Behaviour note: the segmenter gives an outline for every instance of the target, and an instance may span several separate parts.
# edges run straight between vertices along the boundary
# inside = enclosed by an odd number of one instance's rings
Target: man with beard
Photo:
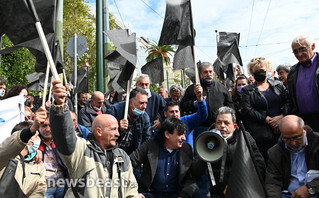
[[[281,133],[281,137],[279,141],[276,145],[269,149],[268,154],[269,159],[268,162],[268,167],[266,170],[266,189],[269,197],[281,197],[285,194],[289,194],[289,197],[318,197],[314,195],[319,195],[319,174],[313,174],[310,179],[309,174],[309,170],[319,170],[319,135],[317,132],[313,132],[309,126],[305,126],[303,119],[294,115],[288,115],[281,120],[279,124],[279,129]]]

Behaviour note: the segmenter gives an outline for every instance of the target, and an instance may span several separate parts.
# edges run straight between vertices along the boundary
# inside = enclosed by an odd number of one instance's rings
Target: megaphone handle
[[[216,184],[216,183],[213,172],[212,167],[210,162],[207,162],[208,169],[211,180],[212,186],[215,186]]]

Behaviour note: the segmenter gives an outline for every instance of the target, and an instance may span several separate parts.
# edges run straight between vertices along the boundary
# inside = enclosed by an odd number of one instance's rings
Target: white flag
[[[24,97],[21,95],[13,97],[4,100],[0,100],[0,143],[2,143],[4,139],[10,136],[11,132],[15,125],[23,121],[25,121],[24,110]]]

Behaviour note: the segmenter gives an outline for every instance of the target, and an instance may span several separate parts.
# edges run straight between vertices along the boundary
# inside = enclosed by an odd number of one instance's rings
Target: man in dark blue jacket
[[[160,95],[150,90],[150,79],[148,75],[146,74],[142,74],[137,78],[136,83],[136,87],[138,87],[142,88],[147,92],[148,96],[148,103],[145,111],[146,111],[150,118],[152,129],[155,130],[160,126],[161,119],[165,118],[164,117],[164,110],[166,102]]]
[[[124,119],[125,101],[119,102],[113,105],[108,109],[107,114],[111,114],[118,120],[119,124],[120,137],[118,140],[118,144],[120,148],[121,148],[129,154],[139,147],[142,143],[151,138],[151,126],[150,119],[148,115],[145,111],[147,104],[147,93],[144,89],[137,87],[131,91],[130,96],[128,112],[128,119]]]

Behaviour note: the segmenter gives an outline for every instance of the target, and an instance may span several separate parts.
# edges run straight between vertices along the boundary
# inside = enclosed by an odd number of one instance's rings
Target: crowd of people
[[[12,135],[6,138],[0,145],[0,186],[4,187],[0,192],[0,196],[20,197],[58,197],[140,197],[151,198],[204,197],[221,198],[226,196],[235,158],[235,153],[241,134],[246,136],[256,171],[260,176],[265,192],[265,197],[292,197],[296,198],[319,197],[319,59],[313,38],[305,35],[295,37],[291,45],[292,51],[298,61],[295,65],[281,64],[274,70],[269,59],[262,57],[253,57],[246,66],[250,76],[238,74],[230,87],[216,81],[213,64],[204,61],[198,68],[200,83],[191,85],[184,90],[180,85],[171,85],[168,91],[164,86],[160,86],[157,93],[150,89],[151,79],[145,73],[137,77],[135,87],[131,91],[127,100],[125,95],[112,90],[107,95],[97,90],[93,94],[78,92],[76,108],[67,92],[71,91],[69,86],[64,86],[58,79],[52,82],[52,96],[43,106],[41,100],[29,93],[26,85],[17,85],[7,88],[5,79],[0,76],[0,100],[6,100],[19,95],[24,98],[24,107],[25,121],[17,124],[12,131]],[[196,150],[195,146],[196,140],[202,133],[208,131],[214,134],[216,130],[227,143],[225,158],[206,163]],[[212,184],[208,171],[209,166],[214,172],[216,184]],[[128,100],[128,113],[124,111]],[[10,175],[13,166],[16,174]]]

